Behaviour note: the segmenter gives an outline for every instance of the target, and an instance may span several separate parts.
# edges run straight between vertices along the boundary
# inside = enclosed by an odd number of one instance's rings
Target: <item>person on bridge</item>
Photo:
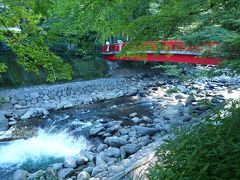
[[[110,50],[110,45],[109,41],[106,41],[106,52],[109,52]]]
[[[121,51],[123,45],[123,41],[122,40],[118,40],[117,42],[119,46],[119,51]]]

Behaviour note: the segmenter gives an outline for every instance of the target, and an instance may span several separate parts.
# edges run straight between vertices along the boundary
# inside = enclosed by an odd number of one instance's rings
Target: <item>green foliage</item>
[[[6,72],[7,67],[4,63],[0,63],[0,73],[5,72]]]
[[[30,71],[27,71],[21,66],[17,63],[16,57],[13,53],[9,52],[4,52],[6,53],[0,53],[0,60],[7,65],[8,68],[6,72],[1,74],[0,81],[0,87],[13,87],[33,85],[47,83],[46,81],[48,73],[46,70],[42,69],[39,70],[38,74],[35,73]],[[77,57],[71,56],[66,55],[66,60],[63,54],[64,60],[65,61],[66,61],[71,65],[73,72],[72,78],[75,80],[78,79],[89,79],[103,77],[108,73],[108,67],[105,60],[98,58],[93,58],[88,60],[84,60]],[[57,82],[62,82],[62,80],[58,79]]]
[[[206,77],[211,78],[222,75],[223,73],[220,69],[212,68],[209,70],[204,70],[206,69],[200,70],[199,74],[198,72],[198,77]]]
[[[178,79],[183,80],[185,81],[193,77],[189,76],[187,76],[184,72],[184,64],[180,64],[174,65],[166,63],[164,64],[160,64],[153,67],[154,69],[158,69],[164,72],[165,75],[180,78]]]
[[[1,15],[0,22],[0,40],[4,41],[21,59],[20,63],[29,70],[36,72],[40,69],[44,69],[49,73],[48,80],[53,81],[57,79],[69,79],[72,73],[69,65],[61,60],[56,54],[59,55],[56,51],[50,52],[48,48],[52,44],[61,36],[69,39],[71,43],[75,43],[79,47],[71,53],[90,60],[91,54],[95,53],[90,47],[112,36],[120,36],[124,37],[128,36],[132,41],[126,49],[132,48],[137,51],[147,50],[142,48],[142,42],[148,40],[171,39],[185,39],[189,45],[203,44],[207,42],[218,42],[222,44],[219,48],[213,48],[212,51],[215,55],[230,61],[223,64],[240,72],[239,52],[240,52],[240,0],[169,0],[118,0],[110,1],[96,0],[92,1],[86,0],[73,0],[69,1],[63,0],[27,0],[23,1],[9,0],[5,0],[0,10]],[[147,59],[142,53],[137,54],[129,54],[129,56],[139,56],[141,60]],[[16,32],[9,29],[9,27],[19,27],[22,32]],[[170,66],[169,73],[175,76],[180,72],[172,70]],[[86,46],[82,40],[82,38],[91,43]],[[92,37],[92,40],[85,38],[85,36]]]
[[[68,34],[72,32],[79,34],[83,34],[90,31],[97,31],[101,36],[102,40],[106,40],[112,35],[120,34],[124,36],[128,35],[135,43],[129,46],[130,49],[141,49],[139,45],[144,41],[148,40],[171,39],[181,39],[186,40],[189,45],[201,45],[210,42],[218,42],[223,45],[218,48],[213,48],[212,52],[226,60],[231,60],[227,63],[228,67],[234,68],[239,72],[239,52],[240,14],[240,0],[231,0],[227,1],[223,0],[163,0],[159,1],[151,0],[135,0],[131,1],[127,0],[103,1],[102,0],[90,1],[85,0],[80,2],[76,0],[66,2],[65,0],[54,1],[55,4],[52,10],[52,15],[56,21],[53,25],[53,29],[59,32]],[[139,55],[144,61],[144,56]]]
[[[45,43],[47,38],[47,32],[42,29],[40,25],[44,17],[42,14],[47,15],[45,10],[43,13],[41,12],[46,6],[46,0],[38,1],[32,0],[20,1],[6,0],[1,7],[0,11],[1,15],[0,20],[0,40],[6,43],[19,58],[19,63],[27,70],[37,73],[39,73],[40,68],[46,70],[47,74],[47,79],[49,82],[53,82],[59,79],[68,80],[72,79],[72,71],[71,66],[63,61],[62,59],[51,52],[49,50]],[[11,30],[12,27],[18,27],[22,31]],[[45,3],[45,7],[43,4],[40,3]]]
[[[176,132],[176,138],[168,142],[159,148],[158,153],[159,161],[150,171],[148,175],[150,180],[167,179],[240,179],[240,166],[239,168],[240,160],[240,133],[239,131],[240,123],[239,119],[240,115],[240,108],[235,106],[230,109],[230,115],[223,117],[218,116],[217,120],[206,119],[205,122],[201,123],[190,130],[183,130]]]

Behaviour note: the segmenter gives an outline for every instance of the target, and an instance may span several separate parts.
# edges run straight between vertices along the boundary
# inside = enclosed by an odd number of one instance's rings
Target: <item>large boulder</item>
[[[14,180],[27,180],[29,173],[27,171],[20,169],[19,169],[15,171],[12,178]]]
[[[106,166],[98,166],[94,168],[92,172],[92,176],[95,176],[100,173],[106,170]]]
[[[90,161],[94,161],[94,160],[96,156],[96,154],[90,151],[86,151],[88,150],[84,151],[80,154],[84,155],[80,157],[83,157],[81,159],[85,162]]]
[[[115,136],[111,137],[107,137],[104,141],[105,143],[112,147],[120,147],[126,144],[127,144],[127,140],[125,138],[121,137],[118,137]]]
[[[52,167],[48,167],[46,170],[46,179],[56,179],[57,175],[57,170]]]
[[[82,155],[78,155],[76,158],[77,162],[78,165],[82,165],[88,162],[88,158],[84,155],[80,154]],[[89,155],[90,157],[90,154]]]
[[[44,108],[29,108],[25,114],[21,116],[21,119],[26,119],[36,116],[41,115],[45,115],[45,116],[49,114],[48,110]]]
[[[171,120],[176,119],[180,116],[180,112],[179,107],[169,107],[167,108],[162,111],[161,112],[159,118],[163,118],[165,120]]]
[[[89,180],[90,178],[90,174],[88,172],[84,171],[83,171],[79,173],[77,177],[77,180]]]
[[[45,171],[41,170],[38,171],[30,175],[27,180],[31,180],[40,179],[42,176],[42,179],[45,175]]]
[[[57,171],[61,170],[63,167],[63,163],[56,163],[54,164],[53,165],[53,169]]]
[[[109,157],[116,158],[120,157],[120,150],[118,148],[114,147],[109,147],[106,151],[106,156]]]
[[[154,128],[152,128],[140,126],[136,126],[134,127],[139,134],[143,136],[147,135],[151,136],[153,135],[158,131]]]
[[[127,154],[130,155],[135,153],[142,147],[140,145],[134,144],[128,144],[124,146],[123,146]]]
[[[100,153],[100,152],[105,150],[108,146],[105,144],[100,144],[97,149],[97,152]]]
[[[77,165],[77,161],[75,157],[67,157],[64,162],[64,167],[69,168],[75,168]]]
[[[98,134],[98,133],[103,131],[104,129],[104,127],[94,127],[91,129],[90,130],[89,134],[92,136],[94,136]]]
[[[4,131],[8,130],[9,126],[8,121],[4,114],[1,112],[0,113],[0,131]]]
[[[118,131],[121,127],[121,125],[117,124],[115,125],[110,127],[106,129],[107,134],[108,133],[112,133]]]
[[[74,171],[74,169],[72,168],[63,168],[65,169],[61,169],[58,173],[58,179],[61,180],[65,179],[66,178],[71,176]]]
[[[132,117],[132,121],[135,123],[139,123],[142,122],[142,119],[138,118],[140,117],[135,117],[133,119]]]
[[[106,158],[105,153],[105,152],[100,152],[96,157],[96,166],[105,166],[106,165],[105,156]]]

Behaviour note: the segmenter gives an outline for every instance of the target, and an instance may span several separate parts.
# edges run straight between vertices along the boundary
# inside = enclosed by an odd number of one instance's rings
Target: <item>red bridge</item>
[[[119,60],[127,60],[136,61],[141,60],[155,62],[177,62],[197,64],[214,65],[220,64],[218,63],[222,61],[222,59],[211,56],[203,56],[204,52],[212,53],[212,48],[214,48],[220,44],[216,43],[209,43],[205,45],[201,46],[193,46],[195,47],[185,46],[184,41],[176,41],[170,40],[172,41],[148,41],[144,43],[140,46],[136,46],[136,50],[132,50],[128,52],[127,50],[122,53],[123,55],[118,54],[128,43],[118,43],[106,45],[102,46],[102,54],[106,60],[114,61]]]

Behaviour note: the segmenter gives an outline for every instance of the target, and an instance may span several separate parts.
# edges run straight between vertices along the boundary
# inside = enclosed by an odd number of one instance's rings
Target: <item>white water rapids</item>
[[[27,139],[21,139],[10,142],[5,145],[0,146],[0,165],[1,167],[5,166],[20,165],[29,161],[36,162],[40,160],[44,157],[45,158],[63,158],[69,156],[73,156],[79,154],[81,150],[89,148],[89,142],[83,137],[76,138],[64,132],[52,134],[47,134],[44,130],[40,130],[37,136]]]

